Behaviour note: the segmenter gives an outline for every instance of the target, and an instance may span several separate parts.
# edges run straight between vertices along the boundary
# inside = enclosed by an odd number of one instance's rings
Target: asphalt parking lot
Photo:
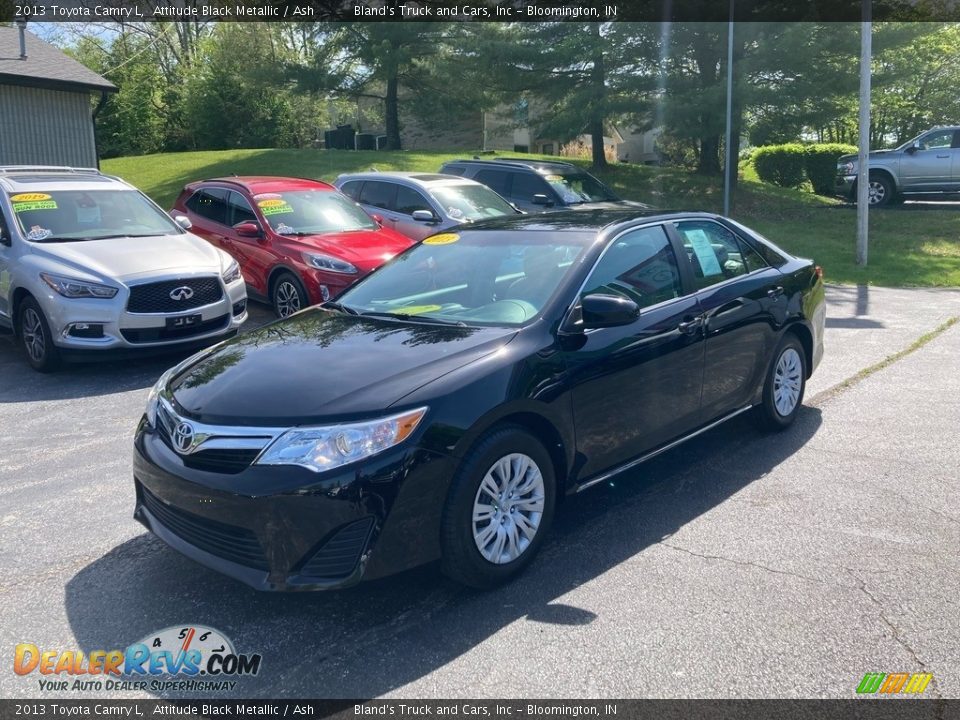
[[[541,555],[522,578],[492,593],[475,593],[450,584],[429,567],[340,593],[263,595],[192,563],[150,536],[132,519],[131,438],[150,385],[176,357],[137,363],[97,363],[43,377],[30,371],[8,337],[0,336],[0,644],[9,659],[0,675],[0,697],[43,697],[35,676],[17,677],[8,665],[15,643],[27,642],[57,650],[122,648],[161,628],[190,622],[224,630],[240,651],[263,654],[262,673],[238,682],[236,697],[850,697],[865,672],[931,672],[930,696],[958,697],[957,649],[960,645],[960,515],[955,502],[959,486],[960,324],[950,328],[916,351],[840,392],[831,389],[960,313],[960,292],[830,287],[826,359],[808,389],[808,405],[789,432],[761,437],[740,418],[564,505]],[[97,697],[151,696],[140,692],[100,692]],[[269,317],[258,307],[255,322]]]

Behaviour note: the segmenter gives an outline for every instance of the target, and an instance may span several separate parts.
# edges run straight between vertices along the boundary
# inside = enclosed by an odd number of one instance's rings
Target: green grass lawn
[[[859,269],[854,262],[856,215],[854,207],[805,192],[766,185],[745,172],[733,201],[731,215],[795,254],[811,257],[824,268],[826,280],[838,283],[937,287],[960,286],[960,207],[938,208],[936,204],[915,204],[871,212],[869,265]],[[118,175],[144,190],[164,208],[169,208],[186,182],[218,176],[254,174],[285,175],[332,180],[342,173],[379,169],[436,172],[444,161],[473,153],[399,152],[253,149],[162,154],[112,159],[101,163],[105,172]],[[721,181],[672,168],[618,165],[599,175],[624,198],[643,201],[665,209],[721,211],[723,198]]]

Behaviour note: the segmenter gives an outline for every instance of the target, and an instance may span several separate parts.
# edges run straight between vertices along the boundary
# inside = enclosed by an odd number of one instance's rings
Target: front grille
[[[223,315],[218,317],[189,326],[178,328],[157,327],[153,328],[122,328],[120,331],[123,337],[130,343],[150,343],[179,340],[207,333],[225,327],[229,321],[229,316]]]
[[[321,547],[302,567],[300,574],[305,577],[321,579],[334,579],[349,576],[357,566],[361,555],[366,546],[373,524],[373,517],[368,517],[345,526],[324,543]]]
[[[186,467],[203,471],[225,474],[237,474],[247,468],[260,453],[259,449],[224,448],[200,450],[182,456],[174,446],[165,422],[157,422],[157,428],[161,438],[168,447],[175,451],[180,459]]]
[[[254,534],[249,530],[201,517],[164,503],[141,484],[142,501],[145,507],[162,525],[187,542],[204,551],[235,563],[260,570],[270,570],[261,545]]]
[[[127,310],[132,313],[171,313],[193,309],[215,303],[223,297],[223,291],[219,278],[215,277],[191,278],[190,279],[165,281],[132,286],[130,290],[130,297],[127,304]],[[187,288],[193,293],[191,297],[177,300],[170,297],[170,293],[179,288]]]

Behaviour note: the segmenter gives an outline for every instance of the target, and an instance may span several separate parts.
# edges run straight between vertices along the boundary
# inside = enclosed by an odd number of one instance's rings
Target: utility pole
[[[871,95],[871,67],[872,45],[871,0],[862,0],[861,47],[860,70],[859,145],[857,191],[857,231],[856,264],[861,267],[867,267],[868,257],[869,160]]]
[[[738,171],[738,158],[731,157],[732,137],[732,113],[734,26],[734,0],[730,0],[727,45],[727,77],[726,100],[726,114],[724,178],[724,188],[723,215],[728,217],[730,213],[731,189],[733,182],[731,174]]]

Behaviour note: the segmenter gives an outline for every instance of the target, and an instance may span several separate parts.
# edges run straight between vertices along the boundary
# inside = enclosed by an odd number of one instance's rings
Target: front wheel
[[[47,373],[52,372],[59,368],[61,361],[60,352],[53,342],[50,329],[42,310],[34,298],[28,297],[21,304],[18,315],[18,334],[26,353],[29,364],[37,371]]]
[[[285,271],[277,278],[272,287],[271,300],[275,313],[279,318],[284,318],[306,307],[309,303],[305,289],[299,279],[291,273]]]
[[[882,207],[888,205],[894,200],[895,192],[892,182],[886,177],[882,175],[873,175],[869,177],[868,198],[868,203],[870,207]]]
[[[486,589],[502,584],[522,571],[531,561],[542,543],[552,520],[555,503],[556,482],[551,458],[541,443],[525,431],[511,426],[494,431],[479,442],[468,455],[452,484],[441,525],[441,565],[444,573],[456,581],[475,588]]]
[[[774,360],[767,373],[761,403],[756,409],[756,417],[761,428],[769,430],[784,430],[792,424],[801,406],[805,390],[806,370],[805,352],[798,338],[791,333],[783,338],[774,355]]]

